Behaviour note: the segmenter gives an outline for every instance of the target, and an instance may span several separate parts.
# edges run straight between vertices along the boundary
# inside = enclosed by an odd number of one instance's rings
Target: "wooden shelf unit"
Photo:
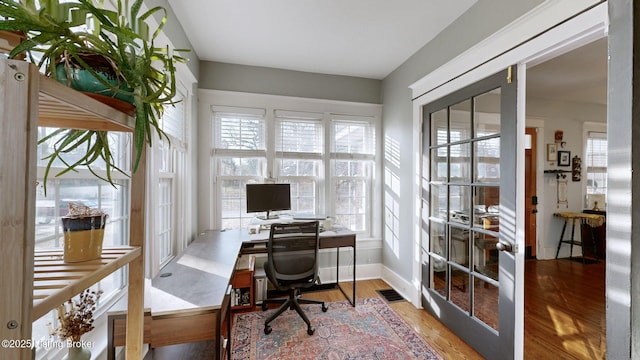
[[[35,65],[23,61],[1,59],[0,64],[0,167],[3,173],[0,180],[0,289],[3,296],[0,312],[0,338],[17,340],[32,339],[32,322],[119,268],[129,264],[126,358],[142,359],[144,283],[144,243],[145,235],[144,220],[146,151],[142,152],[139,169],[131,177],[130,246],[104,249],[100,260],[66,265],[59,257],[61,252],[35,251],[35,200],[38,126],[132,132],[135,122],[133,118],[41,74]],[[2,349],[3,360],[32,359],[32,349]]]
[[[79,293],[134,259],[140,255],[140,247],[114,247],[103,249],[101,259],[76,263],[65,263],[62,258],[63,254],[61,250],[36,250],[34,262],[34,304],[32,314],[34,319],[40,318],[52,309]]]
[[[255,266],[255,255],[242,255],[239,259],[231,281],[232,288],[231,297],[238,295],[237,299],[232,301],[232,310],[242,309],[251,308],[254,306],[254,277],[253,277]],[[243,264],[238,267],[238,266],[242,258],[246,258],[246,264]]]

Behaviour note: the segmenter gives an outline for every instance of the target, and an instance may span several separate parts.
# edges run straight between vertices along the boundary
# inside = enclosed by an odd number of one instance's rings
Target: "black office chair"
[[[269,303],[282,303],[277,311],[265,320],[264,334],[269,334],[272,330],[270,323],[288,308],[296,311],[308,326],[307,333],[312,336],[315,330],[311,325],[310,321],[299,304],[322,304],[322,312],[326,312],[328,308],[323,301],[300,298],[300,289],[312,287],[318,280],[318,266],[317,259],[319,239],[319,221],[284,224],[271,224],[268,245],[268,259],[264,266],[266,275],[272,284],[279,290],[289,292],[288,298],[274,299],[268,299],[262,302],[262,311],[267,309]]]

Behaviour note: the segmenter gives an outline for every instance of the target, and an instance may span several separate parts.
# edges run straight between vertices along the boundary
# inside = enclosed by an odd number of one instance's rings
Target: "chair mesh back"
[[[294,282],[315,282],[317,274],[318,232],[318,221],[288,224],[272,224],[271,227],[268,245],[268,261],[275,274],[277,279],[283,283]]]

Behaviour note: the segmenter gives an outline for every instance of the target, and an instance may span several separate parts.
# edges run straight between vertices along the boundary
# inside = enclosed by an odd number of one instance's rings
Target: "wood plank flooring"
[[[585,265],[581,263],[565,259],[559,260],[527,260],[525,267],[525,359],[545,359],[551,356],[555,359],[602,359],[606,358],[604,262]],[[417,309],[407,301],[389,303],[393,308],[446,359],[482,359],[482,357],[426,311]],[[156,348],[148,353],[144,360],[186,360],[211,359],[213,351],[212,342],[200,342]],[[357,298],[379,296],[376,290],[389,288],[388,284],[381,280],[357,281]],[[304,294],[311,298],[329,301],[340,301],[345,299],[339,289]]]
[[[562,359],[606,359],[606,338],[605,283],[605,263],[587,264],[566,259],[561,260],[527,261],[525,267],[526,276],[525,297],[525,358],[534,359],[548,358],[550,353]]]

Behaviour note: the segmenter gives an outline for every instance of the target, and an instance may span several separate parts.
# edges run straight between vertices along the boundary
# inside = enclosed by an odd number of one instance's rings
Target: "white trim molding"
[[[480,71],[486,76],[530,57],[535,57],[539,60],[561,47],[566,47],[568,41],[576,42],[574,48],[603,36],[606,28],[607,16],[606,2],[601,4],[588,11],[590,18],[577,21],[566,21],[576,15],[600,2],[596,0],[574,0],[570,1],[556,0],[548,0],[512,23],[491,36],[409,86],[412,90],[412,97],[415,99],[463,74],[467,73],[482,65],[490,62],[495,63],[495,59],[510,59],[504,66],[504,60],[499,62],[500,66],[491,72]],[[531,43],[537,43],[538,51],[531,52],[515,51],[524,47],[531,48]],[[470,84],[480,79],[475,79],[466,83]],[[516,53],[522,54],[518,60]]]
[[[422,308],[420,296],[420,287],[407,281],[402,277],[393,271],[389,268],[385,266],[381,266],[381,278],[406,299],[408,299],[416,308],[420,309]]]

